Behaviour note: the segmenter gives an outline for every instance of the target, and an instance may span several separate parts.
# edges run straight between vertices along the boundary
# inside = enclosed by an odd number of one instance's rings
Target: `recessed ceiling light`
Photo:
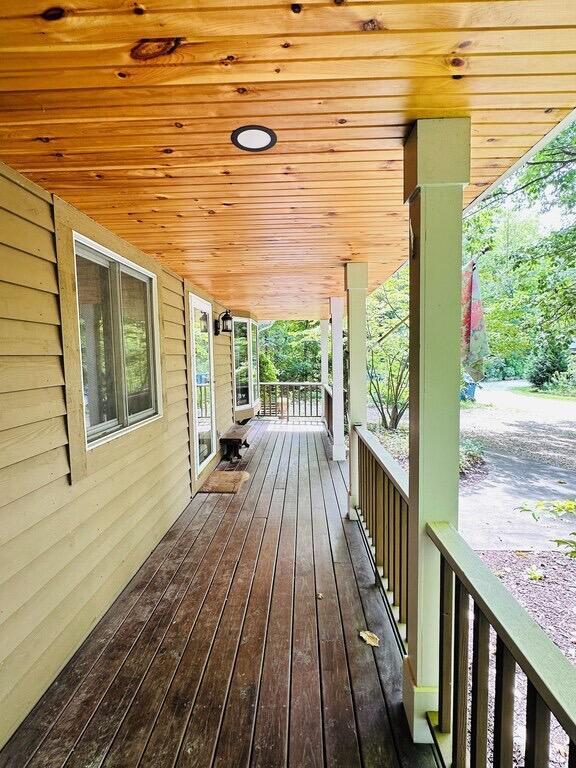
[[[231,133],[231,140],[234,145],[240,149],[251,152],[260,152],[272,148],[276,143],[277,137],[274,131],[266,127],[258,125],[248,125],[237,128]]]

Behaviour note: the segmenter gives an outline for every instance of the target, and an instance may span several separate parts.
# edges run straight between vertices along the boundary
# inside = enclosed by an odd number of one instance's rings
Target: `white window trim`
[[[240,316],[233,316],[232,346],[234,407],[235,412],[240,412],[252,410],[260,403],[260,396],[253,398],[253,386],[254,376],[252,356],[252,333],[253,325],[257,330],[257,325],[256,321],[248,317]],[[235,332],[236,322],[242,323],[243,322],[247,323],[248,376],[249,375],[248,387],[249,393],[249,400],[248,404],[238,405],[236,401],[236,370],[235,347]],[[259,357],[259,340],[257,335],[257,349]]]
[[[89,442],[85,415],[83,411],[82,420],[86,450],[90,451],[117,438],[132,432],[163,417],[163,403],[160,348],[158,278],[156,274],[125,258],[95,241],[73,230],[74,268],[74,284],[78,285],[76,254],[76,243],[82,244],[107,258],[103,259],[101,263],[113,260],[127,268],[136,277],[144,275],[151,279],[151,288],[152,306],[151,310],[154,353],[154,369],[156,406],[150,416],[144,416],[137,421],[102,437]],[[78,334],[80,340],[80,312],[77,289],[76,294],[76,303]],[[80,377],[82,393],[82,401],[84,401],[84,386],[82,366],[82,357],[80,353]],[[96,257],[94,262],[99,263]]]
[[[189,324],[190,342],[191,356],[190,354],[192,397],[194,448],[195,476],[196,480],[215,456],[217,452],[217,442],[214,371],[214,341],[213,312],[212,305],[207,301],[190,292],[189,297]],[[208,318],[209,347],[210,351],[210,370],[212,417],[212,452],[203,462],[199,463],[198,440],[198,422],[195,363],[194,308],[207,312]]]

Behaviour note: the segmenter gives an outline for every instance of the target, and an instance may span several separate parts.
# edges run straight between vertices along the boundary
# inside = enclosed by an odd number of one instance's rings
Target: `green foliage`
[[[526,375],[529,381],[537,388],[541,388],[550,383],[556,373],[567,371],[567,362],[566,351],[558,343],[545,339],[541,345],[535,351],[528,360],[526,368]]]
[[[386,429],[396,430],[408,406],[408,269],[405,265],[392,277],[367,298],[367,332],[368,354],[367,363],[369,395],[380,416],[381,425]]]
[[[481,466],[484,462],[484,448],[483,443],[478,440],[469,438],[465,438],[461,440],[459,450],[459,467],[461,475],[465,475],[474,469]]]
[[[275,321],[267,327],[259,329],[259,341],[261,358],[267,358],[272,367],[268,367],[266,376],[271,375],[275,369],[278,381],[318,381],[320,377],[320,333],[318,321]],[[263,371],[261,367],[261,381],[272,380],[263,376]]]
[[[525,502],[521,507],[521,511],[530,512],[537,521],[544,515],[556,519],[565,515],[570,515],[576,518],[576,500],[542,500],[535,502]],[[570,533],[569,538],[562,538],[554,540],[558,547],[564,549],[567,556],[571,558],[576,558],[576,531]]]
[[[259,357],[259,377],[261,382],[269,382],[278,381],[278,372],[270,356],[261,349]]]
[[[572,356],[568,363],[566,371],[558,371],[553,374],[549,382],[542,387],[547,392],[554,394],[562,395],[570,397],[576,397],[576,356]]]
[[[541,345],[543,335],[547,345],[554,343],[565,346],[576,334],[576,189],[576,124],[572,124],[536,155],[517,173],[507,180],[466,219],[464,230],[464,261],[477,258],[485,308],[488,341],[495,358],[487,364],[487,375],[491,378],[518,376],[530,353]],[[555,210],[562,213],[562,227],[553,231],[544,231],[540,213]]]

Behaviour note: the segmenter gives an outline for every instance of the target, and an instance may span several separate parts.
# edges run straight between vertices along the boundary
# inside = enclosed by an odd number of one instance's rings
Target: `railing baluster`
[[[454,687],[453,696],[453,768],[466,768],[467,743],[468,705],[468,671],[469,615],[469,597],[468,593],[460,581],[456,577],[455,593],[454,659],[453,674]]]
[[[383,567],[383,502],[384,474],[380,467],[377,467],[376,486],[375,535],[376,563],[377,567]]]
[[[493,761],[494,768],[513,768],[513,736],[514,714],[514,694],[516,665],[512,656],[501,639],[497,636],[494,724],[494,738]]]
[[[479,608],[475,603],[474,611],[472,682],[471,735],[471,768],[487,768],[488,713],[488,682],[489,660],[489,641],[490,637],[489,624]]]
[[[439,661],[439,728],[441,733],[449,733],[451,729],[452,711],[452,680],[453,648],[453,594],[454,578],[453,573],[445,558],[441,557],[440,572],[440,638]]]
[[[388,540],[389,558],[388,581],[388,591],[393,593],[394,587],[394,575],[395,571],[394,558],[394,538],[395,534],[394,517],[394,497],[395,489],[393,483],[389,483],[388,513],[389,519]]]
[[[389,550],[388,546],[389,530],[388,508],[389,490],[390,480],[386,473],[384,476],[383,499],[383,574],[384,578],[388,579],[389,563]]]
[[[526,735],[525,768],[548,768],[549,758],[550,712],[532,683],[528,680],[526,715]]]
[[[405,501],[401,498],[401,562],[400,585],[399,618],[401,623],[407,624],[408,585],[408,506]]]
[[[394,554],[394,605],[398,606],[400,597],[401,549],[401,530],[400,513],[401,515],[400,503],[401,499],[397,489],[394,486]]]

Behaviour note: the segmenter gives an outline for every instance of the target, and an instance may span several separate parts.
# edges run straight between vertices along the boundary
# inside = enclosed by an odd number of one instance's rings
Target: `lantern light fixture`
[[[221,333],[231,333],[233,325],[233,318],[229,310],[227,309],[219,315],[219,316],[214,322],[214,335],[217,336]]]

